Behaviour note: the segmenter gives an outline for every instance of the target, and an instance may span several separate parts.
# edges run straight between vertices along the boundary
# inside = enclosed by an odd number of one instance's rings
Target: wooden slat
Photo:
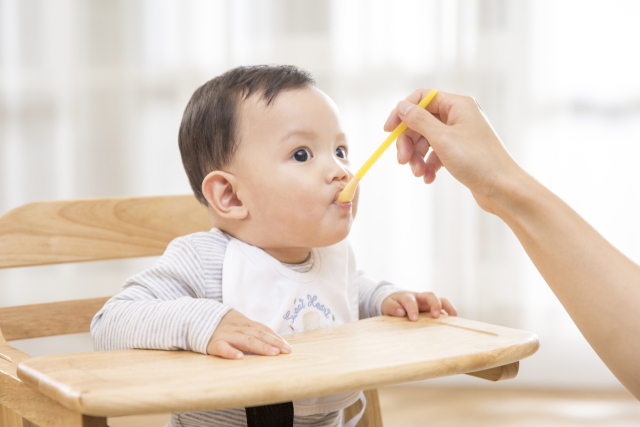
[[[431,318],[427,312],[416,322],[410,322],[405,318],[381,316],[333,327],[286,336],[293,349],[291,354],[272,357],[248,355],[240,360],[230,360],[184,351],[129,350],[44,356],[23,361],[18,368],[18,375],[26,383],[72,410],[96,416],[115,416],[154,413],[197,411],[261,405],[359,390],[366,390],[388,385],[484,370],[513,363],[534,353],[539,346],[537,337],[531,333],[454,317]]]
[[[493,368],[491,369],[481,371],[466,373],[469,375],[495,382],[497,381],[501,381],[515,378],[517,376],[519,369],[519,362],[515,362],[510,364]]]
[[[177,237],[211,228],[206,208],[197,202],[194,196],[166,196],[162,197],[113,198],[36,202],[21,206],[0,216],[0,268],[151,256],[162,254],[169,242]]]
[[[68,409],[46,396],[26,385],[17,377],[16,372],[17,367],[11,363],[4,360],[0,360],[0,405],[4,406],[19,416],[23,417],[39,427],[83,427],[83,416]]]
[[[4,337],[7,341],[67,334],[89,332],[90,324],[93,317],[104,305],[110,297],[97,298],[49,303],[8,307],[0,308],[0,328]]]

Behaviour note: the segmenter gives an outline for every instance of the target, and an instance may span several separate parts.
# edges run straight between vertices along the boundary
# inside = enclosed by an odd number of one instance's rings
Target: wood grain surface
[[[0,406],[0,427],[23,427],[23,418],[14,412],[4,406]]]
[[[18,365],[18,376],[22,381],[74,411],[95,416],[112,416],[168,412],[200,411],[245,406],[254,406],[373,388],[388,385],[484,370],[516,362],[535,353],[539,346],[537,337],[531,333],[453,317],[430,318],[429,313],[421,315],[419,322],[410,322],[406,319],[382,316],[329,328],[291,335],[286,338],[293,347],[292,354],[273,357],[247,355],[243,360],[229,360],[183,351],[130,350],[45,356],[27,360]]]
[[[17,366],[5,360],[0,360],[0,405],[10,408],[10,411],[5,411],[13,421],[23,417],[39,427],[82,427],[85,420],[96,420],[92,417],[87,418],[64,407],[50,398],[24,384],[17,376]]]
[[[63,201],[48,201],[26,204],[6,213],[0,217],[0,268],[151,256],[162,254],[170,241],[177,237],[200,231],[210,230],[211,226],[206,209],[191,195],[180,196],[86,199]]]
[[[18,306],[0,308],[0,329],[6,341],[86,332],[90,332],[90,324],[94,316],[104,305],[110,297],[97,298]]]

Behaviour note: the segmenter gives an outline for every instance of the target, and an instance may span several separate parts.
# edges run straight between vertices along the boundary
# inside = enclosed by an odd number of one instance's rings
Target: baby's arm
[[[364,275],[363,271],[358,271],[359,315],[360,319],[382,315],[389,315],[399,317],[407,316],[414,321],[418,319],[418,313],[430,311],[433,318],[438,317],[443,309],[448,315],[456,316],[457,312],[454,306],[445,298],[439,298],[431,292],[424,292],[420,293],[405,291],[385,281],[375,282]]]
[[[111,350],[136,348],[174,350],[180,349],[231,358],[242,358],[241,350],[266,355],[273,355],[291,352],[290,346],[277,334],[267,327],[222,304],[222,289],[221,268],[228,239],[219,230],[176,239],[168,247],[165,253],[152,268],[127,280],[120,293],[108,301],[92,320],[91,330],[96,350]],[[202,259],[207,259],[207,264],[203,266]],[[199,242],[197,247],[192,238]]]
[[[91,330],[96,350],[111,350],[136,348],[174,350],[191,350],[195,352],[206,353],[209,340],[220,321],[231,308],[222,304],[220,300],[213,299],[216,295],[206,295],[212,291],[207,289],[205,275],[198,252],[188,238],[178,238],[171,243],[162,257],[150,269],[128,279],[119,294],[110,299],[94,318],[91,325]]]
[[[357,277],[359,308],[359,318],[361,319],[378,316],[382,315],[382,304],[385,299],[391,295],[403,290],[386,281],[377,282],[366,276],[363,271],[357,271]]]

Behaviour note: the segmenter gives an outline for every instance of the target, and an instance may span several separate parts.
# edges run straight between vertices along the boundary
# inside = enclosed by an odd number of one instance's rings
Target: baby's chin
[[[347,224],[336,224],[336,227],[330,230],[326,230],[325,232],[316,233],[311,243],[308,247],[326,247],[334,245],[342,241],[348,237],[351,227],[351,223]]]

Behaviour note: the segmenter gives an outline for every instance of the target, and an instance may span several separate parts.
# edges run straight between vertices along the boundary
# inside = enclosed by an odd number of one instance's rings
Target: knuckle
[[[414,124],[419,127],[424,124],[426,120],[426,116],[425,112],[422,108],[418,107],[419,108],[411,108],[408,113],[407,115],[410,121]]]

